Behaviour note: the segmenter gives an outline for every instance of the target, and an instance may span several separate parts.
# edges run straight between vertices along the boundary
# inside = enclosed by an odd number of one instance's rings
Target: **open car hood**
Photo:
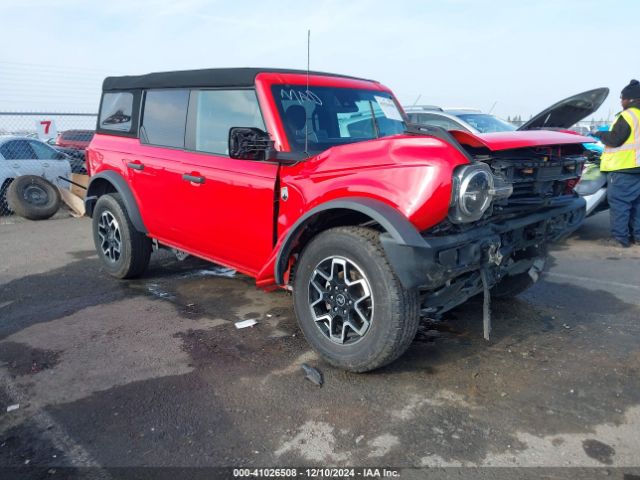
[[[518,130],[529,130],[547,128],[568,128],[597,111],[609,94],[609,88],[597,88],[566,98],[542,111],[518,128]]]

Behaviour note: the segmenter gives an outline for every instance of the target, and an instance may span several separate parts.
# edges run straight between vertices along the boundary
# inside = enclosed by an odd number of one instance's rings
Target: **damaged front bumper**
[[[469,229],[461,233],[439,236],[423,236],[421,244],[407,245],[396,242],[390,235],[384,234],[380,237],[387,256],[400,280],[405,288],[418,288],[429,291],[426,308],[440,314],[463,302],[468,298],[482,291],[482,282],[480,271],[484,270],[490,285],[494,285],[506,275],[513,275],[531,270],[533,275],[542,268],[535,257],[518,259],[516,253],[530,248],[540,249],[550,242],[558,241],[579,227],[585,216],[585,201],[581,198],[575,198],[563,206],[536,212],[520,217],[503,220]]]

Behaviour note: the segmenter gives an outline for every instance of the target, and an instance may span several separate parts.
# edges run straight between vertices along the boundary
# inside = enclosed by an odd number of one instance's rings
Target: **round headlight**
[[[460,210],[465,216],[473,218],[479,218],[489,206],[491,203],[492,197],[490,192],[493,188],[493,178],[489,172],[485,170],[476,170],[464,177],[461,183],[459,193],[459,206]]]

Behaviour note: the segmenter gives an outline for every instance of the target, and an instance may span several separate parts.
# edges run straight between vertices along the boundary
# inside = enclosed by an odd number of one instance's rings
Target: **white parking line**
[[[566,274],[551,272],[547,272],[543,275],[553,278],[572,280],[576,282],[584,282],[608,286],[612,286],[617,287],[626,288],[635,290],[640,291],[640,286],[633,285],[617,282],[605,280],[601,280],[588,277],[578,276]]]

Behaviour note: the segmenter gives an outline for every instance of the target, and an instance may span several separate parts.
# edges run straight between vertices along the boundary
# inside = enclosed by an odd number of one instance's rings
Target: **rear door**
[[[278,167],[276,162],[232,159],[228,155],[228,136],[230,127],[254,127],[266,129],[254,89],[217,89],[213,90],[192,90],[186,136],[186,146],[188,150],[183,158],[180,199],[184,203],[180,219],[185,248],[214,261],[228,265],[250,274],[258,272],[266,261],[273,248],[275,198],[274,194]]]
[[[3,189],[7,187],[7,180],[13,179],[17,176],[16,171],[13,167],[11,161],[4,158],[2,152],[2,148],[0,145],[0,201],[2,201]],[[0,203],[0,208],[2,208],[2,204]],[[0,214],[2,214],[1,210]]]
[[[143,103],[140,133],[140,146],[124,158],[131,185],[138,199],[142,216],[150,235],[162,242],[175,245],[182,241],[181,218],[184,207],[180,191],[182,184],[181,176],[184,169],[181,164],[181,160],[184,155],[184,142],[189,93],[188,89],[158,89],[145,92]]]

